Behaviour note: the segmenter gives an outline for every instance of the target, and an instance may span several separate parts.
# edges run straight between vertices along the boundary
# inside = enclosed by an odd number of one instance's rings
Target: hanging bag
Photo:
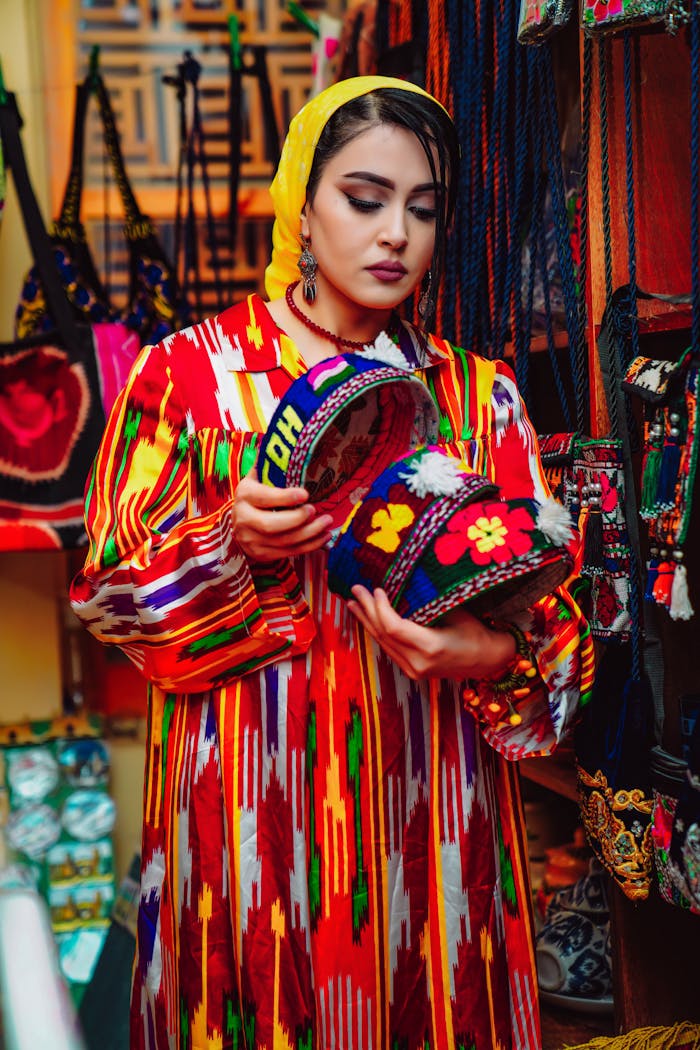
[[[665,21],[669,31],[672,32],[688,18],[684,7],[684,0],[618,0],[611,2],[604,0],[580,0],[580,27],[587,31],[617,31],[629,28],[641,28]]]
[[[573,0],[521,0],[518,28],[518,41],[522,44],[541,44],[557,29],[567,23],[573,8]]]
[[[84,487],[117,386],[138,351],[139,337],[121,325],[79,323],[60,278],[53,246],[47,234],[29,178],[20,137],[21,122],[13,94],[8,94],[5,102],[0,102],[0,133],[7,164],[12,175],[35,265],[46,299],[48,315],[55,320],[55,330],[0,345],[0,549],[74,548],[86,543],[83,521]],[[103,350],[102,368],[98,348]]]
[[[700,720],[698,720],[690,743],[688,763],[658,747],[652,750],[653,807],[652,822],[652,837],[657,881],[661,898],[667,902],[700,915]]]
[[[92,322],[121,322],[137,333],[141,342],[155,342],[190,322],[186,303],[178,293],[176,276],[149,218],[140,210],[126,172],[111,102],[103,78],[93,70],[76,89],[76,98],[71,165],[60,213],[54,224],[51,237],[61,282],[77,319]],[[126,307],[119,309],[114,307],[97,273],[81,218],[81,206],[84,175],[84,145],[88,105],[93,93],[97,99],[106,151],[124,210],[124,231],[129,255],[129,289]],[[20,338],[52,329],[54,321],[48,310],[42,276],[35,265],[25,279],[16,314],[16,333]]]
[[[598,342],[598,351],[612,434],[619,448],[621,468],[619,499],[624,504],[629,556],[629,642],[607,647],[598,665],[593,695],[575,732],[577,779],[583,822],[591,848],[628,898],[638,900],[648,897],[652,876],[650,753],[662,719],[663,665],[661,646],[653,613],[642,600],[641,561],[636,493],[633,473],[629,423],[622,386],[624,372],[623,337],[619,321],[629,324],[631,288],[625,285],[614,293],[603,315]]]

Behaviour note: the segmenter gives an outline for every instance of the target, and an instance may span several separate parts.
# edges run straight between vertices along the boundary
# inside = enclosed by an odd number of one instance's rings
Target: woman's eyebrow
[[[343,174],[343,178],[350,179],[356,179],[369,182],[391,189],[395,189],[395,183],[391,180],[383,177],[375,173],[363,171],[356,171]],[[429,182],[413,187],[412,192],[417,193],[436,191],[441,188],[439,184],[433,182]]]

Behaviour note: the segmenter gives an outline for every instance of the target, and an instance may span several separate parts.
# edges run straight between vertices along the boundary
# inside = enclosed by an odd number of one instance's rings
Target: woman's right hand
[[[304,488],[279,488],[264,484],[248,476],[241,480],[234,493],[232,516],[233,532],[238,545],[249,560],[256,562],[272,562],[281,558],[291,558],[322,548],[330,538],[331,516],[326,514],[317,516],[315,508],[308,502],[309,494]]]

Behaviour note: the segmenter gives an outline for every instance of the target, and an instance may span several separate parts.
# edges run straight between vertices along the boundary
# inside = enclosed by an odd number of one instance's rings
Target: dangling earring
[[[434,307],[434,301],[432,283],[432,271],[429,270],[426,276],[427,282],[419,301],[418,306],[418,312],[423,321],[432,314]]]
[[[298,260],[297,265],[302,277],[303,293],[304,298],[307,303],[312,304],[315,300],[317,292],[316,283],[316,279],[317,261],[310,248],[310,244],[302,235],[302,251]]]

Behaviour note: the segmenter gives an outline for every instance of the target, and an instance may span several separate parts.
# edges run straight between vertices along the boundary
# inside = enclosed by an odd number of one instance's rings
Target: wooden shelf
[[[544,758],[528,758],[520,760],[519,765],[521,774],[528,779],[574,802],[578,802],[578,797],[576,785],[576,776],[573,749],[564,746],[551,756]]]

